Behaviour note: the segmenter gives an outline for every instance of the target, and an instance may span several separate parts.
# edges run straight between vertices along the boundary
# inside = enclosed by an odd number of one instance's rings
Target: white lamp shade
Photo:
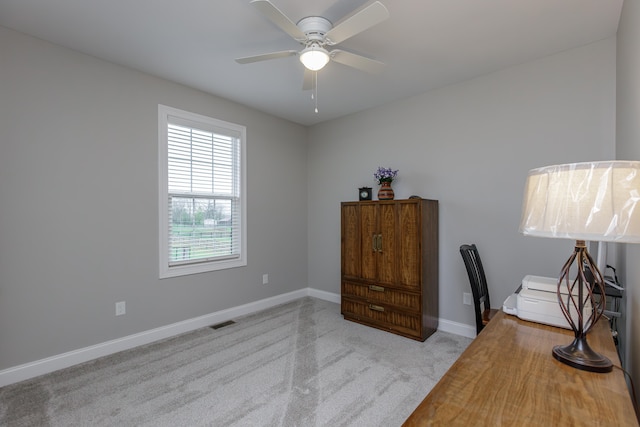
[[[628,243],[640,243],[640,161],[604,161],[550,166],[530,170],[525,187],[520,230],[524,235],[594,241],[604,241]]]
[[[328,63],[330,59],[329,54],[324,48],[316,46],[312,46],[303,50],[300,56],[300,60],[306,68],[312,71],[317,71],[321,69]]]

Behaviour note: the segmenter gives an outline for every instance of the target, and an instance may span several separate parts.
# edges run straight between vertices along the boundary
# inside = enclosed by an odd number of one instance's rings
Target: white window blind
[[[168,276],[226,268],[244,264],[244,236],[242,151],[245,128],[189,113],[178,114],[173,108],[169,111],[161,109],[161,139],[165,139],[164,150],[166,156],[162,160],[166,168],[161,186],[165,212],[162,216],[167,237],[161,244],[161,276]]]

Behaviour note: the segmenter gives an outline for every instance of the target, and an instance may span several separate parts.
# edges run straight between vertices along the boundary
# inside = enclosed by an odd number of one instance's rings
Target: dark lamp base
[[[611,372],[613,367],[612,362],[607,358],[592,350],[587,343],[586,338],[575,338],[572,343],[566,346],[555,346],[553,349],[553,356],[561,362],[578,369],[591,372],[604,373]]]

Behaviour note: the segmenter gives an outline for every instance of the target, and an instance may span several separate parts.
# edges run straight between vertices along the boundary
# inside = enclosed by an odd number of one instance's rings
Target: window
[[[245,127],[161,105],[159,105],[159,168],[160,278],[170,277],[236,267],[246,265],[245,162]]]

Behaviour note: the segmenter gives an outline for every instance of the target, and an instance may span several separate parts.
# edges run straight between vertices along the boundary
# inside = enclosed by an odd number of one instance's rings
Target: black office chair
[[[484,327],[499,310],[491,308],[486,278],[480,257],[475,244],[460,246],[460,252],[464,261],[469,278],[474,301],[476,319],[477,333],[479,334]]]

